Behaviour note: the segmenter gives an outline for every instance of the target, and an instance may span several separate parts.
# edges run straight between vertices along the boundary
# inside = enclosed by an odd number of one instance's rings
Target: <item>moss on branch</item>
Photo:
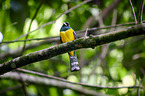
[[[7,72],[12,71],[12,70],[26,65],[31,63],[47,59],[73,50],[84,48],[93,48],[100,45],[108,43],[119,40],[134,36],[136,36],[140,35],[145,34],[145,26],[139,24],[139,25],[131,27],[130,28],[121,30],[108,33],[100,35],[94,36],[84,37],[80,38],[80,39],[65,43],[61,44],[51,47],[38,51],[24,55],[20,57],[18,57],[12,60],[6,62],[1,65],[3,66],[0,66],[0,74],[3,74]]]

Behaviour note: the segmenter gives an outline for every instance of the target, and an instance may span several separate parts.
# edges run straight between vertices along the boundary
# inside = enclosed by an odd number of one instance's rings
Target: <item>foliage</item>
[[[83,49],[77,50],[77,55],[78,59],[81,69],[79,72],[75,72],[71,73],[70,68],[68,54],[59,55],[48,60],[45,60],[38,62],[22,67],[24,69],[31,70],[49,75],[63,78],[69,81],[102,86],[127,86],[140,85],[140,79],[141,81],[141,86],[145,85],[145,40],[144,34],[140,36],[133,37],[126,39],[99,46],[94,49]],[[36,30],[28,35],[28,39],[40,38],[51,37],[59,36],[59,32],[60,28],[64,22],[69,22],[71,26],[81,37],[85,36],[85,32],[81,33],[77,31],[81,30],[85,30],[87,28],[112,25],[112,21],[117,17],[115,24],[121,24],[125,23],[134,22],[134,18],[130,4],[128,0],[116,0],[114,1],[121,1],[115,9],[116,10],[116,17],[112,14],[115,14],[114,8],[107,14],[104,13],[106,18],[103,18],[103,24],[99,23],[101,18],[99,17],[101,12],[103,12],[105,8],[110,8],[113,6],[114,0],[98,0],[94,0],[79,7],[66,14],[64,14],[58,18],[60,15],[69,9],[83,2],[83,0],[45,0],[45,1],[40,8],[33,21],[30,30]],[[31,21],[40,3],[40,0],[0,0],[0,31],[3,35],[3,42],[10,41],[15,39],[22,35],[27,33],[29,29]],[[26,90],[29,95],[44,96],[80,96],[81,93],[65,88],[60,88],[55,86],[51,86],[39,84],[34,84],[30,82],[23,82],[27,83]],[[19,86],[22,84],[20,81],[8,79],[0,78],[0,90],[6,89],[7,91],[0,94],[2,96],[20,96],[25,91],[21,86],[21,92],[18,88],[11,90],[7,89],[8,88]],[[116,95],[114,96],[122,95],[129,96],[138,94],[138,88],[123,88],[119,89],[99,88],[90,88],[89,89],[108,95]],[[0,43],[0,55],[14,50],[18,50],[18,48],[22,48],[24,46],[24,42],[16,42],[7,44],[5,43]],[[88,35],[95,35],[102,34],[116,30],[127,28],[132,25],[128,25],[124,26],[121,26],[114,28],[99,30],[92,31],[88,31]],[[23,55],[53,46],[59,43],[55,41],[50,43],[45,43],[40,46],[35,47],[24,51]],[[43,40],[35,40],[27,41],[25,45],[37,44],[46,40]],[[0,57],[0,62],[1,64],[16,57],[18,57],[9,55],[8,57],[3,59],[3,61]],[[134,6],[135,12],[138,17],[138,6],[135,5],[141,2],[134,0],[132,0]],[[43,27],[37,30],[36,29],[40,26],[56,19],[56,22],[52,24]],[[145,93],[145,89],[141,87],[140,91],[140,95],[143,96]],[[24,36],[19,40],[24,40],[25,38]],[[143,21],[145,16],[145,14],[143,14]]]

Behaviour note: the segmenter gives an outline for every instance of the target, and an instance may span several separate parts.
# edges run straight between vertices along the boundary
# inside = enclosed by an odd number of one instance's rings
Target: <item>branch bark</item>
[[[32,63],[43,60],[48,59],[55,56],[68,52],[74,50],[84,48],[95,48],[97,46],[108,43],[119,40],[134,36],[136,36],[140,35],[145,34],[145,25],[141,24],[138,24],[138,25],[131,27],[127,29],[119,30],[121,31],[116,31],[109,33],[104,34],[95,36],[84,37],[77,40],[76,40],[61,44],[48,48],[38,51],[24,55],[25,56],[18,57],[12,60],[6,62],[1,65],[3,66],[0,66],[0,74],[3,74],[7,72],[12,71],[12,70],[26,65]]]
[[[28,45],[26,45],[25,50],[26,50],[30,49],[35,48],[44,44],[52,43],[55,42],[55,43],[59,41],[59,37],[57,36],[55,37],[51,37],[44,41],[43,41],[36,43],[32,43]],[[21,53],[22,47],[18,48],[14,50],[11,50],[7,52],[0,54],[0,61],[1,59],[0,63],[4,60],[8,58],[9,57],[16,57],[21,56]]]
[[[60,81],[46,78],[42,77],[34,76],[22,73],[13,72],[9,72],[9,73],[4,74],[6,75],[0,76],[2,78],[3,78],[15,80],[21,80],[21,78],[25,81],[23,82],[27,82],[35,84],[40,84],[44,85],[53,86],[61,88],[67,88],[83,94],[90,96],[90,95],[93,96],[107,96],[100,93],[86,88],[79,85],[76,85]]]

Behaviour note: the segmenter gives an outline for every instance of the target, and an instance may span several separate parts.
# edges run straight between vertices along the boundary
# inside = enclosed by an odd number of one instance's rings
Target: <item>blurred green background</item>
[[[75,82],[82,82],[88,84],[104,86],[128,86],[139,85],[140,80],[143,87],[145,84],[145,36],[143,35],[122,40],[99,46],[94,49],[89,48],[77,50],[77,55],[78,59],[81,69],[79,72],[75,72],[71,73],[70,68],[68,54],[59,55],[48,60],[45,60],[38,62],[21,67],[28,70],[32,70],[37,72],[41,72],[46,74],[59,77]],[[59,36],[59,31],[64,21],[65,22],[69,22],[71,26],[76,32],[80,37],[85,36],[85,32],[78,32],[83,29],[102,26],[107,26],[126,23],[134,22],[134,18],[132,10],[130,5],[129,0],[94,0],[79,7],[64,15],[57,19],[56,18],[69,9],[83,2],[83,0],[45,0],[38,11],[32,23],[30,31],[36,30],[34,32],[29,34],[28,39],[42,38]],[[0,31],[3,35],[3,42],[11,41],[28,32],[31,21],[37,9],[40,4],[41,0],[0,0]],[[26,88],[27,93],[31,96],[86,96],[69,89],[60,88],[53,86],[46,86],[39,84],[30,84]],[[24,42],[15,42],[13,43],[1,43],[0,56],[0,62],[1,64],[18,56],[20,56],[20,52],[16,53],[18,49],[22,49]],[[88,88],[90,89],[108,95],[112,95],[117,96],[121,95],[128,96],[138,96],[137,88],[110,89]],[[27,41],[26,45],[30,46],[33,44],[37,46],[24,51],[24,54],[26,54],[50,47],[55,45],[59,43],[59,41],[53,41],[48,43],[44,43],[38,46],[36,45],[46,40],[35,40]],[[19,85],[21,85],[19,81],[8,79],[0,78],[0,91]],[[105,33],[120,29],[130,27],[129,26],[121,26],[114,28],[92,31],[88,31],[88,35],[96,35]],[[22,88],[21,89],[9,90],[0,94],[0,96],[21,96],[24,94]],[[132,0],[136,15],[138,16],[139,4],[139,0]],[[44,24],[55,20],[57,21],[55,23],[45,26],[37,30],[36,29]],[[140,95],[143,96],[145,95],[145,89],[141,87],[140,91]],[[3,55],[10,52],[15,52],[15,55],[10,55],[3,57]],[[105,13],[105,8],[110,9]],[[103,23],[101,23],[101,18],[102,13]],[[18,40],[23,40],[26,38],[23,37]],[[145,16],[143,12],[143,21]],[[118,3],[113,4],[117,1]]]

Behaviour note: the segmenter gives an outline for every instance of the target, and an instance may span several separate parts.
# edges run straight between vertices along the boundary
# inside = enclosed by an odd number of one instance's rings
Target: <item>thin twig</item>
[[[8,91],[14,90],[20,88],[22,88],[22,85],[16,85],[18,86],[8,88],[3,90],[0,90],[0,94],[2,94]]]
[[[85,38],[87,36],[88,28],[87,27],[85,34]]]
[[[100,88],[113,89],[127,88],[139,88],[139,86],[119,86],[121,87],[117,86],[112,86],[114,87],[108,86],[104,86],[94,85],[84,84],[86,83],[74,82],[68,81],[65,79],[53,76],[52,76],[45,74],[41,73],[28,70],[24,69],[17,68],[17,71],[26,72],[24,73],[29,73],[41,76],[42,77],[44,77],[52,79],[61,81],[73,84],[80,85],[88,87]],[[141,88],[143,87],[141,86],[140,86]]]
[[[144,0],[139,1],[141,2],[139,12],[138,22],[141,23],[142,23],[142,16],[144,4]]]
[[[26,90],[26,85],[19,71],[18,73],[20,78],[19,82],[21,83],[23,92],[25,96],[28,96],[28,94]]]
[[[30,33],[31,26],[33,21],[37,15],[38,12],[40,8],[44,2],[46,0],[42,0],[37,9],[36,10],[36,11],[30,23],[27,35],[26,35],[23,47],[21,53],[22,55],[25,49],[26,44],[26,40],[28,37]]]
[[[131,5],[134,16],[135,20],[135,22],[137,25],[137,21],[135,13],[131,0],[129,0],[129,1]]]
[[[117,19],[117,9],[114,9],[113,12],[113,16],[111,25],[114,26],[112,25],[116,25]],[[113,31],[114,28],[109,29],[112,31]]]
[[[29,39],[23,40],[11,41],[5,41],[0,43],[0,44],[5,43],[11,43],[20,42],[29,41],[42,40],[51,39],[58,38],[58,36],[53,36],[55,37],[50,37],[38,38]]]
[[[1,28],[0,29],[1,31],[4,27],[5,28],[12,25],[16,25],[18,23],[16,22],[13,23],[8,25]]]
[[[107,26],[102,27],[98,27],[88,28],[88,31],[100,30],[103,29],[114,28],[120,26],[121,26],[134,25],[135,23],[136,22],[131,22],[129,23],[119,24]],[[81,32],[79,33],[84,32],[87,30],[83,30],[79,31],[75,31],[78,32],[76,33]]]
[[[139,81],[139,87],[137,91],[138,95],[139,96],[140,96],[140,92],[141,84],[141,78]]]
[[[102,58],[103,56],[103,54],[102,54],[104,50],[100,50],[102,51],[100,55],[99,54],[99,58],[96,64],[94,65],[92,70],[88,77],[88,79],[96,72],[96,68],[101,65],[101,61],[102,62],[104,58]],[[99,15],[99,27],[104,27],[104,25],[102,15]],[[101,33],[105,32],[102,30],[101,30],[100,29]],[[100,48],[103,49],[103,47]]]

